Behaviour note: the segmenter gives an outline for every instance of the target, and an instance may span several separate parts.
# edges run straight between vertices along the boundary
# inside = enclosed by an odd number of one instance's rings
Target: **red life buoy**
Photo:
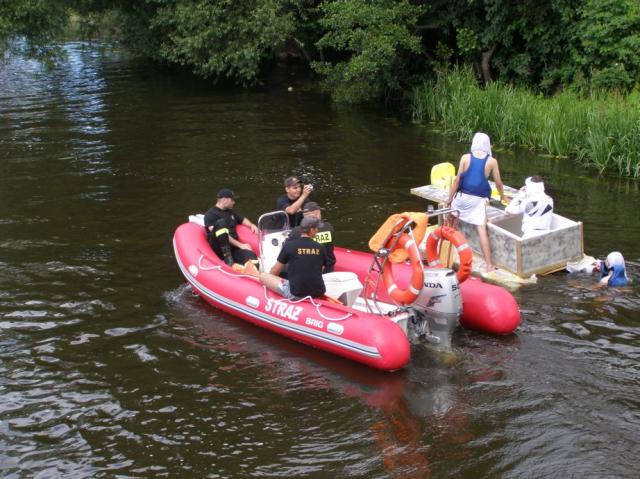
[[[391,261],[387,259],[383,267],[383,280],[389,296],[398,304],[405,305],[413,303],[418,296],[423,286],[423,269],[419,251],[412,237],[406,234],[402,234],[391,252],[400,248],[404,248],[408,253],[412,268],[412,274],[409,285],[407,289],[400,289],[396,284],[393,275]]]
[[[432,231],[427,240],[426,247],[426,256],[429,267],[443,267],[440,261],[438,249],[438,245],[441,239],[448,240],[456,247],[459,257],[459,267],[456,275],[459,283],[464,282],[470,275],[472,267],[472,259],[473,253],[462,233],[456,229],[446,226],[441,226]]]

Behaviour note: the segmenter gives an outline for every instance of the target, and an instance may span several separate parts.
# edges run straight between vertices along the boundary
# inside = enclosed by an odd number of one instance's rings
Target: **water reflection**
[[[335,449],[329,445],[338,440],[342,452],[357,458],[370,446],[378,451],[379,461],[372,462],[365,471],[361,462],[346,465],[346,470],[358,470],[367,476],[382,472],[389,477],[432,477],[432,462],[440,473],[443,460],[474,462],[473,441],[477,438],[473,423],[474,387],[489,385],[495,400],[507,393],[509,385],[504,390],[504,368],[508,368],[512,352],[519,344],[517,337],[496,341],[489,347],[474,334],[456,337],[456,356],[440,355],[430,348],[416,348],[410,369],[392,374],[375,371],[299,344],[216,311],[190,295],[187,286],[169,295],[175,310],[172,321],[173,335],[189,344],[211,352],[213,364],[220,355],[233,360],[222,367],[227,374],[237,375],[236,387],[245,390],[251,386],[243,384],[245,372],[259,370],[262,393],[276,401],[288,402],[292,396],[314,397],[323,391],[330,395],[330,410],[323,409],[319,403],[312,407],[313,413],[332,421],[344,421],[349,430],[355,413],[360,433],[350,432],[352,441],[345,443],[338,431],[329,432],[329,437],[309,439],[304,433],[296,436],[300,442],[287,458],[287,462],[301,462],[313,470],[321,464],[335,466]],[[307,456],[305,451],[312,446],[306,440],[318,447],[314,456]],[[357,404],[367,406],[363,411]]]

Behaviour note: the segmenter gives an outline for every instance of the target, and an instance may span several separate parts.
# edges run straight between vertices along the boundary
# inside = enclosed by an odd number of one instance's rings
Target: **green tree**
[[[68,3],[63,1],[33,0],[2,0],[0,7],[0,52],[5,52],[13,50],[17,50],[30,55],[45,56],[51,48],[53,40],[61,34],[68,21]]]
[[[584,75],[595,88],[628,90],[640,81],[640,2],[636,0],[586,0],[580,12],[581,17],[578,35],[581,46],[581,50],[578,61]]]
[[[408,65],[413,55],[421,52],[420,36],[415,33],[415,26],[423,8],[412,4],[406,0],[328,0],[321,3],[319,8],[322,13],[319,23],[326,31],[316,44],[323,53],[325,60],[312,63],[312,68],[324,77],[324,86],[337,100],[347,102],[360,102],[382,97],[388,97],[391,93],[400,91],[407,76]]]
[[[437,28],[429,33],[458,53],[458,59],[473,65],[478,76],[486,83],[496,79],[530,85],[540,85],[548,89],[557,84],[561,78],[566,77],[567,59],[572,57],[576,42],[572,39],[577,16],[576,9],[584,0],[468,0],[464,1],[428,0]]]
[[[294,29],[293,16],[289,8],[292,3],[288,0],[147,0],[151,8],[130,10],[136,14],[142,23],[147,22],[150,35],[139,37],[138,41],[143,40],[148,54],[157,60],[188,67],[196,74],[206,78],[232,78],[246,84],[253,83],[256,79],[263,61],[271,57],[278,47],[282,46]]]

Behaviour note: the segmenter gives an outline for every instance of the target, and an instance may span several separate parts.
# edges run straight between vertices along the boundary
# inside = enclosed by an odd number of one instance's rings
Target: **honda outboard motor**
[[[413,342],[426,340],[437,345],[443,349],[451,349],[451,334],[457,326],[462,312],[462,305],[460,289],[456,274],[453,270],[445,268],[424,268],[423,287],[415,301],[411,306],[414,311],[414,317],[410,320],[409,337]]]

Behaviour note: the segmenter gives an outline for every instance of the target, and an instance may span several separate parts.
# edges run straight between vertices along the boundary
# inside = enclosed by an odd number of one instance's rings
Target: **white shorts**
[[[451,206],[452,209],[459,210],[459,218],[464,222],[475,225],[486,225],[486,208],[487,198],[459,192],[454,197]]]

